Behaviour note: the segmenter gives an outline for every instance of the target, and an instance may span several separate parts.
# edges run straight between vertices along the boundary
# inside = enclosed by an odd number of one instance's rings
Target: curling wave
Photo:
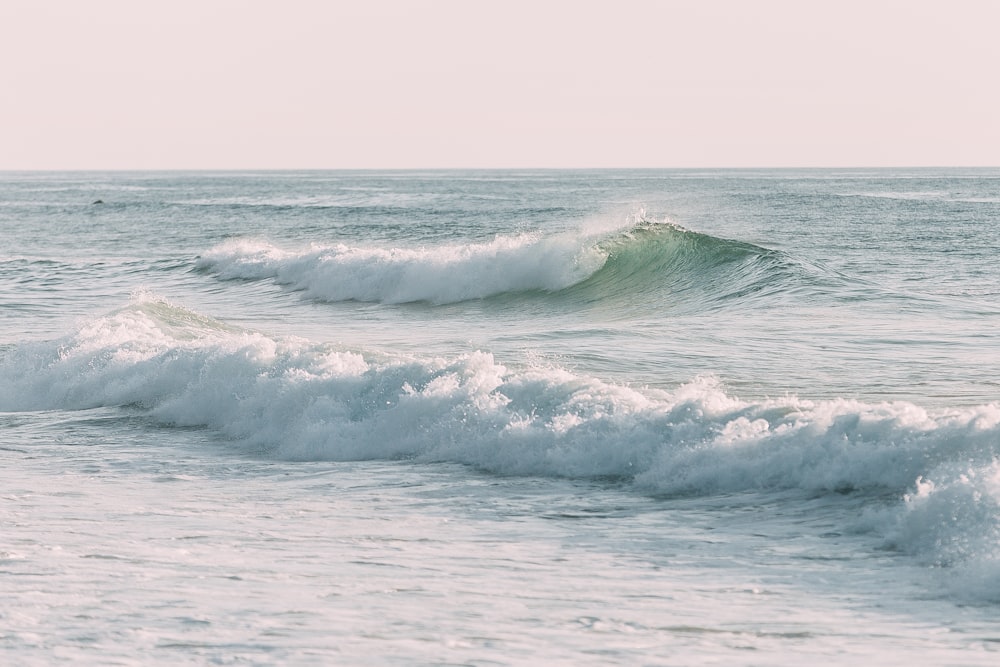
[[[570,304],[608,300],[627,302],[642,299],[643,306],[699,309],[726,304],[753,296],[781,294],[829,281],[831,273],[766,248],[689,231],[675,224],[643,221],[606,235],[579,234],[499,236],[486,243],[454,244],[423,248],[382,248],[340,244],[287,251],[262,240],[231,240],[207,251],[197,259],[196,267],[221,279],[270,280],[305,293],[307,298],[332,302],[349,300],[395,304],[422,301],[439,304],[531,293],[547,293]]]

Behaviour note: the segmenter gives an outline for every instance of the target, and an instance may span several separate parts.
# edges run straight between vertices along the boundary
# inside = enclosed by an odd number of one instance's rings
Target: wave
[[[830,273],[770,249],[693,232],[669,222],[640,221],[605,235],[582,232],[545,236],[535,233],[496,237],[489,242],[441,245],[421,248],[389,248],[340,244],[285,250],[263,240],[233,239],[203,253],[196,262],[197,269],[216,275],[219,279],[270,280],[305,293],[307,298],[332,302],[349,300],[395,304],[422,301],[439,304],[526,294],[549,294],[574,303],[649,297],[644,306],[707,307],[756,294],[771,294],[829,280]]]
[[[636,225],[598,243],[597,248],[607,258],[601,268],[583,281],[565,290],[567,296],[588,301],[611,300],[620,302],[635,301],[644,309],[701,310],[744,303],[753,298],[769,298],[781,295],[792,296],[804,289],[814,289],[830,283],[835,275],[823,267],[796,260],[784,253],[744,242],[716,237],[688,230],[676,224],[641,221]]]
[[[556,291],[577,283],[597,269],[605,259],[600,254],[581,246],[572,238],[524,234],[516,236],[499,236],[487,243],[442,245],[431,248],[387,248],[345,245],[316,246],[296,251],[283,250],[267,242],[252,240],[232,240],[210,250],[197,259],[197,268],[215,273],[222,279],[273,279],[280,284],[304,291],[308,297],[324,301],[357,301],[395,303],[424,301],[439,304],[479,299],[503,293],[537,290]]]
[[[408,459],[465,464],[497,474],[616,480],[643,493],[668,496],[694,496],[761,491],[798,491],[810,494],[868,494],[874,499],[894,498],[876,529],[889,546],[956,573],[956,585],[968,596],[1000,601],[1000,405],[930,411],[906,402],[870,404],[851,400],[810,401],[793,397],[753,402],[740,400],[711,378],[697,378],[673,391],[638,390],[548,366],[502,364],[486,351],[445,358],[423,358],[345,348],[244,330],[147,296],[114,313],[92,320],[73,334],[54,342],[20,344],[0,352],[0,411],[21,411],[130,406],[163,425],[211,428],[258,455],[290,460]]]

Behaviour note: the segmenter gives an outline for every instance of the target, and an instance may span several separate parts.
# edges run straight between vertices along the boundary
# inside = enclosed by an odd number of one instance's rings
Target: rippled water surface
[[[0,649],[10,664],[96,663],[347,664],[848,664],[995,664],[1000,643],[1000,402],[997,379],[1000,362],[1000,173],[994,170],[758,171],[115,173],[5,173],[0,178]]]

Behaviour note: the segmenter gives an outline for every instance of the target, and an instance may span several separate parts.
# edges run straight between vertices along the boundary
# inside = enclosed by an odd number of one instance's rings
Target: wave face
[[[262,240],[231,240],[204,252],[196,266],[223,279],[270,280],[303,292],[309,298],[330,302],[351,300],[394,304],[420,301],[442,304],[531,292],[553,293],[574,303],[608,300],[622,303],[646,298],[645,305],[695,309],[711,307],[756,295],[767,295],[822,279],[822,269],[795,262],[780,252],[689,231],[674,224],[641,220],[623,229],[603,234],[585,233],[499,235],[490,242],[442,245],[426,248],[383,248],[342,244],[314,245],[302,250],[284,250]]]
[[[871,404],[852,400],[810,401],[790,397],[752,402],[733,397],[714,379],[697,379],[673,391],[635,390],[549,365],[504,365],[484,351],[437,359],[381,354],[242,330],[148,296],[81,327],[76,333],[53,343],[23,343],[2,353],[0,371],[7,381],[0,389],[0,410],[13,411],[131,406],[163,425],[208,427],[260,454],[287,460],[407,459],[465,464],[498,474],[618,480],[644,493],[683,496],[768,491],[797,491],[812,494],[861,494],[899,499],[871,520],[890,546],[966,573],[960,584],[972,594],[1000,600],[1000,563],[994,547],[1000,540],[1000,405],[930,411],[905,402]]]
[[[752,302],[756,298],[769,298],[793,293],[807,286],[819,286],[832,275],[821,267],[795,261],[783,253],[747,243],[694,232],[674,224],[641,221],[630,228],[600,242],[597,247],[607,258],[601,268],[568,291],[575,297],[592,300],[636,301],[650,307],[697,311]]]

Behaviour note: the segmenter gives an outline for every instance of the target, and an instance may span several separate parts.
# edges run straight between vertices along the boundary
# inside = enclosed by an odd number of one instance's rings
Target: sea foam
[[[207,251],[197,261],[197,268],[216,273],[221,279],[270,279],[296,290],[303,290],[307,297],[325,301],[349,300],[390,303],[425,301],[438,304],[481,298],[503,293],[534,290],[555,291],[572,285],[584,279],[602,266],[607,257],[592,245],[574,235],[542,236],[535,234],[522,234],[513,236],[498,236],[490,242],[442,245],[428,248],[383,247],[342,244],[314,245],[304,249],[284,250],[264,241],[243,239],[226,242]]]
[[[120,310],[87,323],[72,335],[51,343],[24,343],[3,353],[0,410],[79,409],[103,406],[138,406],[165,423],[207,426],[284,458],[329,459],[405,456],[462,462],[505,473],[575,476],[625,476],[652,493],[682,494],[780,488],[822,490],[883,489],[905,491],[928,472],[951,462],[989,464],[999,452],[1000,408],[996,404],[932,411],[904,402],[871,404],[852,400],[812,401],[791,397],[752,402],[733,397],[713,378],[697,378],[671,392],[630,388],[550,366],[500,362],[484,351],[444,358],[427,358],[317,344],[299,338],[278,338],[234,327],[147,296]]]
[[[1000,405],[932,411],[904,402],[871,404],[851,400],[811,401],[790,397],[760,401],[741,401],[712,378],[697,378],[673,391],[640,390],[573,373],[559,367],[500,362],[484,351],[444,358],[424,358],[326,345],[239,329],[147,296],[120,310],[89,322],[72,335],[52,343],[25,343],[5,351],[0,359],[0,410],[17,411],[125,406],[141,410],[164,425],[210,427],[259,455],[292,460],[408,459],[466,464],[500,474],[618,479],[647,494],[690,495],[793,489],[813,494],[860,492],[899,499],[882,529],[889,545],[968,575],[959,585],[986,597],[1000,597],[1000,565],[994,555],[1000,540]]]

